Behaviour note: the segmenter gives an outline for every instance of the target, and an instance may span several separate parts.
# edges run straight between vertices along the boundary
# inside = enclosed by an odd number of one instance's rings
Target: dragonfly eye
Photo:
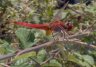
[[[64,24],[64,29],[66,29],[68,31],[72,30],[73,26],[73,24],[69,22],[66,22],[65,26]]]

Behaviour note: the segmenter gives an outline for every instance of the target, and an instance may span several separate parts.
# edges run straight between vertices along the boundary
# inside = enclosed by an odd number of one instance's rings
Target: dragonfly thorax
[[[59,21],[55,21],[55,22],[50,24],[50,29],[52,29],[52,30],[57,32],[61,32],[61,30],[64,30],[69,31],[73,28],[73,24],[69,22],[63,23],[65,22]]]

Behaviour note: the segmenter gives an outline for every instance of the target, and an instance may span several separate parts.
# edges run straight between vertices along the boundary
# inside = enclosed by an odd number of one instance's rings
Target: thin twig
[[[57,56],[60,51],[57,51],[55,54],[50,57],[45,61],[40,64],[42,65],[46,63],[52,59]]]
[[[86,16],[86,14],[82,13],[77,11],[71,7],[68,6],[69,9],[82,16]]]
[[[53,17],[52,21],[56,20],[54,21],[59,20],[61,19],[61,13],[63,9],[65,9],[69,2],[69,1],[56,13],[57,14]]]
[[[65,39],[63,42],[62,39],[61,37],[59,40],[60,44],[62,42],[64,43],[65,42],[69,43],[68,42],[76,45],[83,46],[87,48],[94,49],[96,49],[96,46],[91,44],[89,46],[89,44],[85,42],[77,41],[73,39],[69,39],[68,41]]]
[[[11,67],[9,65],[2,63],[0,63],[0,65],[1,65],[5,67]]]
[[[79,32],[73,35],[68,36],[69,39],[75,38],[80,39],[83,37],[87,36],[92,35],[91,32],[92,31],[85,31],[87,32],[83,31],[81,32]]]
[[[46,63],[52,59],[53,57],[52,56],[50,57],[45,61],[40,64],[41,65],[45,64]]]
[[[88,27],[85,31],[87,31],[93,27],[94,25],[95,23],[96,25],[96,20],[92,25]]]

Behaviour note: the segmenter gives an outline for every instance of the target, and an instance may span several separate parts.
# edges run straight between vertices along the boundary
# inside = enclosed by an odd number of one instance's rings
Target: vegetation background
[[[0,0],[0,67],[96,67],[96,3],[94,0],[91,5],[86,6],[82,1],[78,4],[72,5],[69,4],[69,8],[70,7],[73,9],[69,9],[63,10],[60,21],[61,20],[64,21],[69,21],[73,23],[74,24],[74,28],[70,33],[68,40],[54,40],[54,39],[51,34],[50,36],[46,35],[46,31],[42,30],[34,29],[30,29],[23,27],[15,25],[14,26],[14,21],[24,22],[37,23],[37,24],[50,23],[57,11],[59,11],[52,8],[56,5],[56,0]]]

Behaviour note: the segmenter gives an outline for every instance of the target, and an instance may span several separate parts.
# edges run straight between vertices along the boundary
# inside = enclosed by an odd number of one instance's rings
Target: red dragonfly
[[[55,16],[54,18],[56,19],[54,19],[55,21],[52,22],[48,24],[49,23],[39,24],[33,24],[25,22],[15,22],[15,24],[29,28],[34,28],[44,30],[48,32],[49,34],[53,32],[51,31],[60,32],[62,30],[64,30],[69,31],[73,29],[73,24],[69,22],[63,22],[59,20],[57,20],[59,18],[60,20],[61,13],[60,15],[61,11],[60,9]],[[67,3],[64,7],[64,9],[66,5],[67,7]]]
[[[64,30],[69,31],[73,29],[73,24],[68,22],[65,23],[61,21],[54,21],[54,22],[47,24],[49,23],[39,24],[33,24],[25,22],[15,22],[15,24],[29,28],[34,28],[44,30],[48,32],[50,34],[52,31],[59,32],[62,30]]]

